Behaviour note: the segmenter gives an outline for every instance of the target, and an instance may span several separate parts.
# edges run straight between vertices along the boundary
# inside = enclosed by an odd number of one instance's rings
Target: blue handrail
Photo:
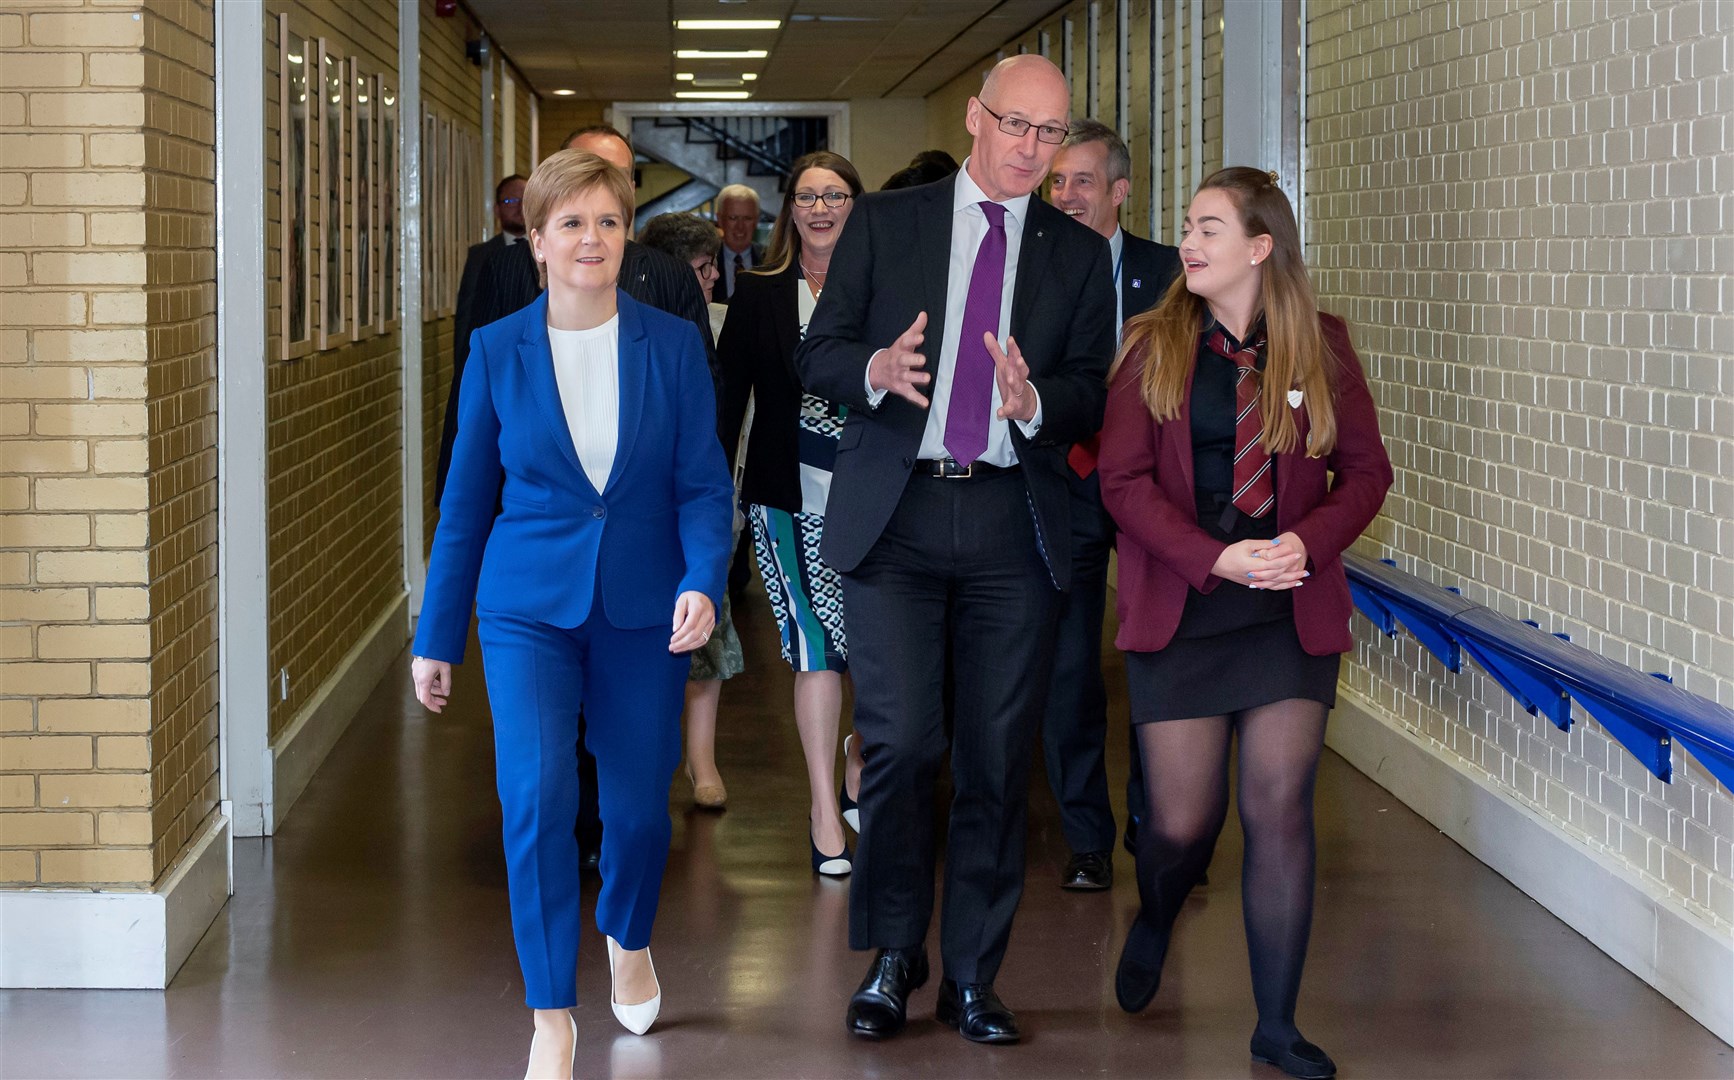
[[[1734,788],[1734,710],[1675,686],[1663,673],[1646,675],[1569,641],[1569,635],[1546,633],[1534,622],[1510,618],[1397,568],[1395,561],[1348,553],[1342,556],[1355,605],[1387,636],[1394,636],[1399,623],[1453,672],[1459,671],[1466,652],[1531,714],[1542,713],[1562,730],[1569,730],[1574,699],[1658,778],[1672,782],[1672,743],[1683,745],[1723,784]]]

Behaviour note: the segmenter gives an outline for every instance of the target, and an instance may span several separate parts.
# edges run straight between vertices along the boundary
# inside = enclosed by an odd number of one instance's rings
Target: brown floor
[[[510,938],[479,663],[460,669],[456,706],[437,718],[421,713],[407,685],[407,654],[373,697],[274,840],[236,842],[236,895],[167,992],[0,991],[0,1076],[507,1077],[521,1075],[529,1034]],[[653,950],[666,995],[661,1019],[648,1037],[625,1034],[606,1008],[607,968],[600,937],[590,935],[581,962],[579,1077],[1279,1077],[1246,1055],[1253,1018],[1238,900],[1241,837],[1231,821],[1205,887],[1183,915],[1160,996],[1145,1014],[1129,1018],[1113,1004],[1111,968],[1136,899],[1129,857],[1118,854],[1112,894],[1064,894],[1053,885],[1066,853],[1037,768],[1027,891],[998,988],[1022,1018],[1027,1041],[1009,1049],[972,1046],[932,1020],[932,985],[914,998],[910,1029],[887,1044],[867,1045],[845,1035],[840,1018],[866,961],[845,947],[847,884],[814,878],[807,868],[805,781],[788,707],[790,682],[762,596],[737,610],[753,671],[725,688],[720,755],[732,802],[724,815],[690,812],[684,777],[673,789],[674,841]],[[1303,1031],[1336,1056],[1345,1077],[1734,1077],[1734,1051],[1336,757],[1326,754],[1319,791],[1321,850],[1318,910],[1300,1016]],[[1111,738],[1111,775],[1124,778],[1124,743]],[[1123,716],[1123,680],[1110,684]]]

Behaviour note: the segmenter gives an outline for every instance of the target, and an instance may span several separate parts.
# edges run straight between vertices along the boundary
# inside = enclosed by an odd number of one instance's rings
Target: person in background
[[[742,484],[760,571],[780,630],[782,655],[795,672],[794,712],[810,783],[809,828],[813,871],[834,876],[848,874],[852,866],[844,832],[845,816],[854,809],[862,761],[858,738],[845,739],[845,779],[841,799],[834,793],[837,740],[848,654],[842,586],[837,571],[821,557],[832,469],[846,412],[804,389],[794,366],[795,351],[821,299],[834,250],[862,188],[855,167],[840,155],[819,150],[794,161],[763,271],[742,275],[718,349],[723,378],[724,443],[731,446],[738,437],[749,394],[756,403]]]
[[[886,191],[918,186],[944,179],[958,171],[960,165],[944,150],[926,150],[916,154],[909,164],[888,178],[880,190]]]
[[[1239,810],[1245,836],[1242,900],[1257,1019],[1251,1055],[1305,1080],[1333,1077],[1335,1063],[1297,1030],[1295,1011],[1311,922],[1316,851],[1312,797],[1328,712],[1334,705],[1341,653],[1351,648],[1351,601],[1340,556],[1377,515],[1393,477],[1364,373],[1342,320],[1318,311],[1291,205],[1271,173],[1237,166],[1212,173],[1194,196],[1184,222],[1180,252],[1185,275],[1152,310],[1129,321],[1111,382],[1098,462],[1103,502],[1119,527],[1117,608],[1131,705],[1150,793],[1136,853],[1141,908],[1124,942],[1115,978],[1116,1000],[1129,1013],[1143,1009],[1156,994],[1176,915],[1209,858],[1227,813],[1231,746],[1237,739]]]
[[[745,670],[741,643],[732,622],[731,601],[725,590],[716,630],[707,644],[694,652],[687,686],[683,725],[685,731],[686,769],[696,805],[709,809],[725,808],[728,794],[715,760],[716,721],[722,683]],[[689,264],[707,298],[717,280],[716,255],[722,241],[715,228],[703,218],[691,213],[667,213],[647,221],[639,230],[639,243]],[[725,306],[712,302],[709,306],[714,328],[720,333]],[[725,442],[723,447],[732,464],[735,448]],[[738,525],[731,537],[731,546],[738,538]]]
[[[751,186],[737,183],[724,186],[716,197],[717,225],[721,232],[722,250],[718,256],[719,280],[712,299],[717,303],[728,304],[734,295],[741,274],[763,265],[766,256],[764,247],[753,242],[761,214],[760,196]]]
[[[1062,830],[1071,853],[1059,884],[1070,890],[1109,890],[1113,881],[1112,853],[1116,836],[1104,759],[1107,730],[1107,693],[1103,678],[1101,649],[1109,559],[1116,527],[1103,508],[1095,463],[1098,441],[1095,435],[1071,447],[1066,474],[1072,501],[1072,587],[1062,599],[1052,685],[1041,729],[1047,777],[1060,811]],[[1130,186],[1130,153],[1117,132],[1096,120],[1075,120],[1049,172],[1051,204],[1109,240],[1117,302],[1114,325],[1117,342],[1124,321],[1150,308],[1180,273],[1176,249],[1131,235],[1119,225],[1119,212]],[[1135,754],[1128,799],[1128,832],[1143,809],[1142,785]]]
[[[536,263],[546,268],[548,292],[529,306],[476,332],[460,395],[461,422],[432,551],[411,669],[417,698],[432,712],[443,710],[477,610],[495,745],[513,932],[535,1028],[527,1076],[571,1077],[577,1030],[573,1017],[581,924],[580,859],[574,832],[580,796],[574,757],[581,736],[597,758],[605,835],[594,921],[607,938],[613,1012],[626,1029],[642,1035],[658,1015],[662,994],[648,950],[671,833],[666,794],[679,753],[679,714],[690,653],[710,637],[727,567],[732,489],[715,433],[715,407],[701,340],[691,325],[633,301],[616,286],[634,204],[631,185],[615,167],[592,154],[555,153],[538,167],[525,190],[526,218]]]
[[[513,264],[529,262],[522,205],[526,179],[515,173],[501,180],[496,187],[494,205],[498,231],[491,239],[470,247],[462,273],[455,310],[452,371],[435,477],[436,504],[443,491],[456,429],[455,419],[458,393],[473,331],[528,305],[540,293],[540,284],[532,274],[524,274]]]

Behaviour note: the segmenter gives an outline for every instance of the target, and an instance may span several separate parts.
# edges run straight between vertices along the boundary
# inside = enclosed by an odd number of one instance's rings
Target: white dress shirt
[[[618,314],[597,327],[585,330],[561,330],[548,327],[555,376],[561,403],[577,456],[592,486],[601,494],[612,470],[617,449],[619,421],[618,352]]]
[[[730,298],[734,294],[736,283],[736,271],[735,260],[740,258],[742,271],[754,269],[753,249],[750,244],[747,249],[736,253],[725,245],[721,247],[719,260],[725,279],[726,293]]]
[[[1117,225],[1114,233],[1109,239],[1113,283],[1116,296],[1116,345],[1120,342],[1125,319],[1124,314],[1121,271],[1123,263],[1124,243],[1124,231]]]
[[[969,175],[967,157],[954,185],[953,215],[947,279],[946,305],[935,379],[927,387],[930,405],[918,457],[925,459],[944,459],[952,456],[943,445],[963,321],[976,255],[990,227],[979,203],[990,200]],[[1031,196],[1027,195],[999,203],[1005,209],[1006,255],[997,335],[1003,348],[1009,333],[1019,257]],[[994,415],[1003,404],[996,379],[993,384],[986,449],[978,460],[986,464],[1007,467],[1018,463],[1007,421]],[[1040,399],[1032,383],[1029,390],[1036,399],[1036,409],[1031,421],[1018,423],[1025,436],[1033,439],[1043,423]],[[886,393],[867,384],[869,404],[876,409]],[[929,312],[926,349],[933,344],[933,312]]]

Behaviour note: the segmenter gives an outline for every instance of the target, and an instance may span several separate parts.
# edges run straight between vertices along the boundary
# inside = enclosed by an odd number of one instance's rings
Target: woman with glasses
[[[693,802],[701,808],[720,810],[726,806],[727,792],[715,760],[715,730],[722,683],[745,670],[741,642],[732,623],[731,599],[725,590],[715,632],[704,646],[694,651],[687,685],[683,726],[685,733],[686,771],[693,790]],[[712,290],[719,277],[716,260],[722,239],[714,225],[694,213],[666,213],[649,220],[639,232],[639,242],[652,249],[660,250],[691,266],[709,306],[714,334],[719,336],[728,307],[711,301]],[[725,443],[732,469],[737,446]],[[731,563],[733,539],[738,537],[738,524],[731,540]]]
[[[811,802],[809,829],[813,871],[834,877],[849,873],[852,865],[843,829],[844,820],[859,831],[852,792],[857,792],[862,761],[854,735],[845,741],[845,781],[840,802],[832,793],[847,652],[840,577],[819,556],[831,471],[843,425],[842,410],[804,391],[794,365],[794,355],[823,290],[833,250],[862,185],[854,165],[839,155],[821,150],[798,159],[792,167],[764,267],[739,279],[718,349],[723,376],[723,429],[725,446],[736,442],[750,394],[756,403],[742,486],[760,569],[780,631],[782,655],[795,671],[794,712],[809,774]]]

